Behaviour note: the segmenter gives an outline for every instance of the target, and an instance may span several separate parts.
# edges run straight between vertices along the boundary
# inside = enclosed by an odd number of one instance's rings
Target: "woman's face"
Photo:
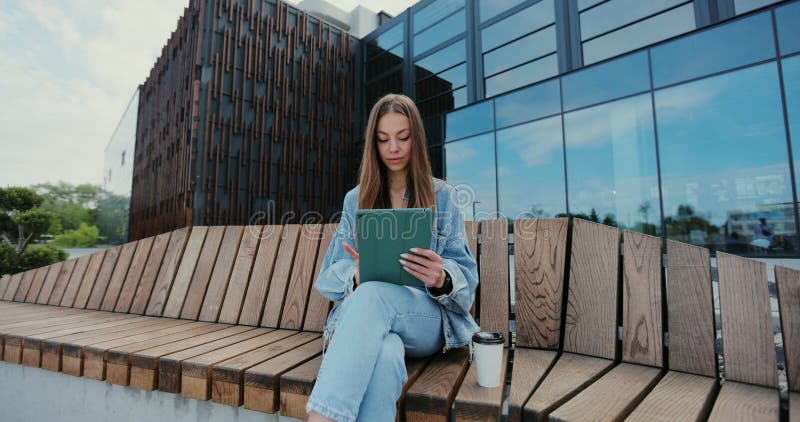
[[[395,112],[389,112],[379,118],[377,126],[377,145],[382,163],[392,172],[402,171],[407,168],[410,158],[412,140],[411,135],[409,119],[403,115]]]

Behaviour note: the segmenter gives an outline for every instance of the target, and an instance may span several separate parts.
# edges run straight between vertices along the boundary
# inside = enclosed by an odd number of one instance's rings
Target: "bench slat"
[[[58,277],[60,273],[61,268],[63,265],[63,261],[53,264],[49,270],[38,296],[35,301],[38,304],[47,304]]]
[[[209,226],[195,226],[191,231],[184,252],[180,261],[180,265],[174,277],[174,281],[170,286],[166,303],[163,307],[163,312],[162,316],[166,317],[177,318],[180,314],[182,308],[196,267],[198,263],[198,259],[202,251],[205,238],[209,230]],[[150,308],[147,315],[151,314]]]
[[[119,296],[138,245],[139,241],[124,244],[116,261],[115,267],[105,292],[102,302],[100,306],[100,310],[109,311],[113,311]]]
[[[406,420],[410,422],[418,420],[448,420],[452,403],[469,365],[469,352],[468,348],[451,349],[447,354],[436,354],[422,373],[406,392],[404,405]]]
[[[274,269],[279,246],[284,235],[283,233],[284,227],[276,225],[268,225],[263,228],[255,261],[251,274],[240,316],[236,314],[239,324],[255,326],[259,325]],[[233,309],[225,318],[220,318],[220,322],[235,322]]]
[[[234,266],[242,242],[245,231],[245,226],[227,226],[211,277],[200,312],[199,319],[203,321],[216,322],[219,316],[221,310],[222,304]]]
[[[286,225],[283,234],[273,275],[269,285],[269,288],[260,325],[266,327],[278,327],[287,289],[289,279],[296,255],[301,225]]]
[[[149,237],[144,239],[139,240],[128,271],[125,278],[114,308],[114,312],[129,312],[147,262],[155,237]]]
[[[58,305],[62,298],[75,266],[77,259],[64,261],[52,292],[50,295],[48,302],[49,305]]]
[[[683,421],[699,421],[706,420],[710,411],[718,385],[718,381],[714,378],[673,371],[669,371],[656,386],[635,409],[625,421],[658,421],[669,422],[678,420]]]
[[[180,312],[180,318],[190,319],[194,320],[198,318],[204,297],[206,293],[216,262],[224,235],[227,230],[225,226],[211,226],[208,230],[204,244],[203,244],[199,259],[190,283],[187,294]],[[238,230],[233,229],[233,235],[236,236]]]
[[[663,363],[662,344],[663,337],[662,318],[661,263],[661,238],[645,235],[625,230],[623,234],[625,249],[625,258],[623,262],[623,322],[622,359],[626,362],[660,367]]]
[[[543,381],[535,390],[523,408],[523,420],[545,420],[551,411],[574,396],[602,375],[613,366],[613,361],[605,359],[569,353],[563,353],[558,359]]]
[[[722,386],[708,420],[712,422],[751,421],[778,421],[780,412],[779,393],[776,389],[730,381],[726,381]]]
[[[4,296],[5,291],[8,286],[11,276],[6,274],[1,277],[0,278],[0,298],[1,300]]]
[[[800,421],[800,393],[790,392],[789,395],[789,422],[796,422]]]
[[[318,333],[296,333],[286,338],[218,363],[213,366],[211,378],[212,382],[212,392],[211,399],[216,402],[233,406],[241,406],[244,402],[244,381],[245,371],[249,368],[286,353],[320,338]],[[321,349],[321,345],[317,347]]]
[[[800,319],[800,271],[779,266],[775,266],[775,272],[778,295],[778,300],[781,319],[781,323],[786,365],[786,373],[789,390],[796,392],[800,391],[800,355]],[[800,414],[796,414],[799,419]]]
[[[33,282],[37,269],[32,269],[22,273],[22,277],[17,289],[16,293],[14,294],[13,301],[18,302],[24,302],[26,296]]]
[[[479,310],[481,330],[503,333],[506,347],[510,345],[509,325],[508,321],[509,311],[509,269],[508,246],[508,222],[504,219],[481,222],[482,248],[480,267],[480,278],[479,289],[486,294],[481,294]]]
[[[114,271],[116,264],[116,262],[122,250],[122,246],[118,246],[107,250],[106,251],[100,270],[86,305],[86,309],[91,309],[95,310],[99,309],[105,296],[105,293]]]
[[[474,259],[478,265],[478,269],[480,272],[480,262],[478,241],[479,227],[480,229],[479,222],[475,221],[465,221],[465,230],[469,247]],[[474,318],[475,315],[477,300],[475,300],[471,308],[470,313]],[[476,299],[477,297],[477,291],[476,293]]]
[[[307,417],[306,410],[306,405],[313,388],[315,380],[322,362],[322,357],[321,355],[283,374],[280,378],[280,412],[282,416],[304,419]]]
[[[712,284],[710,272],[710,254],[708,249],[668,240],[667,245],[668,258],[666,270],[669,337],[669,364],[671,369],[712,377],[716,377],[716,367],[714,315]]]
[[[191,337],[187,339],[153,347],[135,352],[131,355],[131,365],[130,386],[136,388],[152,391],[158,388],[158,384],[159,378],[158,369],[161,357],[179,352],[239,334],[252,330],[252,327],[242,326],[230,326],[220,330],[201,335]]]
[[[65,307],[73,307],[74,302],[81,285],[91,257],[90,255],[83,255],[85,256],[79,257],[74,268],[67,286],[60,302],[60,306]]]
[[[522,409],[534,389],[540,382],[555,360],[558,352],[551,350],[542,350],[523,348],[517,348],[514,353],[514,357],[511,384],[509,396],[509,403],[508,418],[509,422],[520,422],[522,419]]]
[[[162,262],[151,294],[147,302],[145,314],[151,316],[161,316],[164,310],[165,303],[166,304],[178,271],[182,262],[183,255],[192,231],[192,228],[182,228],[172,232],[170,238],[169,243]]]
[[[33,281],[24,301],[28,303],[34,303],[36,299],[41,291],[41,288],[45,280],[47,274],[51,266],[46,266],[37,269]],[[0,297],[2,297],[2,293],[0,293]],[[0,290],[2,290],[1,286]]]
[[[514,250],[516,309],[516,347],[559,348],[560,332],[565,264],[568,221],[565,217],[557,219],[519,219],[514,221]]]
[[[563,345],[564,351],[614,359],[617,347],[617,323],[616,319],[619,254],[619,229],[576,218],[573,222],[573,229],[569,276],[567,307]]]
[[[322,233],[322,224],[304,224],[302,229],[295,259],[280,322],[280,328],[300,330],[302,328],[309,296],[309,291],[313,282],[312,278]]]
[[[718,251],[717,256],[719,280],[720,310],[721,310],[725,372],[726,379],[777,388],[776,359],[766,269],[766,264],[724,253]]]
[[[632,410],[659,380],[661,373],[661,369],[622,362],[572,399],[552,412],[549,419],[556,421],[584,421],[607,420],[621,420]]]
[[[97,279],[105,256],[106,250],[90,254],[89,262],[82,282],[72,307],[84,309],[86,307]]]
[[[234,324],[238,321],[243,304],[244,296],[248,286],[251,272],[258,249],[263,229],[263,226],[246,226],[238,250],[225,294],[220,313],[217,319],[221,322]]]
[[[145,313],[147,304],[155,284],[158,273],[163,261],[170,239],[172,232],[167,232],[154,237],[140,277],[128,310],[125,312],[135,313],[140,315]]]
[[[501,419],[503,395],[505,384],[506,374],[508,363],[508,349],[503,349],[503,355],[500,379],[502,383],[497,387],[491,388],[479,387],[477,379],[477,365],[470,365],[455,399],[455,416],[457,421],[493,421]]]
[[[8,283],[6,290],[2,299],[5,301],[11,301],[13,298],[19,286],[20,282],[22,278],[22,273],[17,273],[12,275]]]
[[[338,224],[326,224],[323,229],[322,236],[315,266],[310,295],[307,308],[308,308],[303,324],[303,331],[308,331],[321,332],[323,331],[332,302],[323,296],[313,287],[313,283],[317,280],[324,258],[335,234]]]

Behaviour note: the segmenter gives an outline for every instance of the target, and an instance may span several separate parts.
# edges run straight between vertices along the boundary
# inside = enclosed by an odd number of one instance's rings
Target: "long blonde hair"
[[[408,208],[435,208],[435,196],[432,179],[432,172],[427,151],[427,143],[424,129],[419,111],[411,99],[406,96],[397,94],[388,94],[377,101],[370,112],[365,135],[365,144],[359,174],[359,181],[360,187],[358,207],[362,209],[391,208],[391,202],[389,197],[388,176],[387,170],[380,158],[380,154],[376,145],[377,141],[377,127],[379,119],[384,115],[391,112],[398,113],[408,118],[410,126],[411,154],[407,176],[407,187],[409,195]]]

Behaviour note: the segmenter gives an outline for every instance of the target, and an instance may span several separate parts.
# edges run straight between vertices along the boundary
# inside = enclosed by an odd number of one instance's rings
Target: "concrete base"
[[[106,421],[123,422],[127,421],[170,422],[222,421],[259,422],[300,422],[298,419],[248,410],[242,407],[233,407],[212,402],[184,398],[180,395],[155,391],[147,391],[110,384],[104,381],[98,381],[0,361],[0,408],[2,412],[0,419],[22,422],[55,421]]]

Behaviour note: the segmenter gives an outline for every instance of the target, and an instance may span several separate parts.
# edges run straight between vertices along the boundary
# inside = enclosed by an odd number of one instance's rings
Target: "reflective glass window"
[[[413,18],[413,32],[416,34],[428,28],[433,24],[451,14],[465,5],[464,0],[436,0],[423,8],[415,12]]]
[[[442,94],[427,100],[422,101],[417,103],[420,112],[423,118],[425,118],[450,111],[457,107],[463,106],[467,104],[466,87],[464,87],[454,91]]]
[[[496,127],[500,128],[560,113],[561,109],[560,98],[559,79],[555,79],[546,82],[495,98],[496,122]]]
[[[660,46],[654,47],[651,51],[651,58],[654,86],[658,87],[679,82],[774,57],[775,53],[771,19],[769,12],[756,15],[681,38]]]
[[[490,97],[505,92],[554,76],[558,73],[558,69],[557,54],[555,53],[491,77],[485,80],[486,97]]]
[[[657,91],[655,97],[662,178],[663,204],[668,238],[733,253],[785,253],[796,249],[796,233],[786,141],[776,63],[773,62]]]
[[[795,172],[796,185],[800,188],[800,55],[782,60],[782,65],[783,79],[787,114],[789,123],[790,137],[792,141],[792,149]]]
[[[479,0],[478,4],[479,8],[480,22],[483,22],[506,11],[526,0]],[[549,2],[553,0],[545,0]]]
[[[390,93],[398,93],[402,92],[402,71],[399,70],[366,85],[366,102],[368,109],[371,108],[374,103],[384,95]]]
[[[462,39],[420,60],[415,63],[417,80],[439,72],[450,67],[466,60],[466,47],[465,40]]]
[[[481,39],[482,51],[485,52],[521,36],[550,24],[554,22],[554,4],[552,0],[543,0],[498,22],[488,27],[481,31]]]
[[[584,64],[589,64],[652,44],[657,42],[695,29],[694,9],[691,3],[677,8],[607,34],[583,43]]]
[[[453,140],[488,131],[493,130],[493,110],[491,101],[484,101],[456,111],[449,113],[446,118],[446,140]]]
[[[494,132],[451,143],[445,144],[446,175],[448,183],[456,188],[456,205],[463,211],[466,221],[477,221],[495,218],[497,209],[496,202],[495,150],[494,141]]]
[[[489,76],[514,66],[545,55],[556,50],[556,40],[555,27],[551,26],[504,46],[484,55],[484,75]]]
[[[734,6],[736,14],[741,14],[771,4],[779,2],[781,0],[734,0]]]
[[[778,40],[780,47],[781,54],[788,54],[800,51],[800,2],[796,2],[782,7],[776,8],[775,12],[778,36]]]
[[[564,114],[569,207],[572,215],[609,225],[655,235],[660,232],[660,218],[654,130],[652,115],[651,97],[649,93]]]
[[[450,91],[460,87],[466,85],[466,64],[462,64],[433,76],[427,78],[421,81],[416,84],[416,96],[417,100],[424,100],[440,93]]]
[[[404,45],[400,44],[391,50],[377,56],[367,62],[366,67],[366,78],[369,80],[393,68],[402,64],[403,60],[403,53]]]
[[[562,120],[561,115],[501,130],[496,133],[498,165],[497,169],[499,202],[499,210],[502,215],[508,218],[552,217],[566,213],[566,191],[564,181],[564,156],[562,140]]]
[[[466,15],[464,10],[462,10],[418,34],[414,36],[414,54],[415,56],[426,51],[447,40],[465,31],[465,27]]]
[[[630,55],[567,75],[562,78],[564,110],[570,110],[649,90],[650,86],[646,51]]]
[[[404,32],[404,26],[402,20],[401,22],[385,32],[367,44],[367,61],[380,52],[394,48],[398,44],[403,42]]]
[[[646,1],[636,0],[611,0],[580,14],[580,21],[581,39],[585,40],[645,17],[652,15],[669,8],[686,2],[686,0],[650,0]]]
[[[598,4],[603,2],[607,0],[578,0],[578,5],[579,11],[582,11],[597,4]]]

